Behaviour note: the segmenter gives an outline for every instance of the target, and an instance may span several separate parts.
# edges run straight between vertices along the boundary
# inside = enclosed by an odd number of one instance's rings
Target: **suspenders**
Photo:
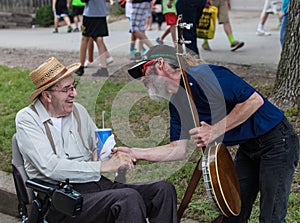
[[[56,150],[53,138],[49,127],[48,122],[44,122],[44,126],[46,131],[47,136],[50,142],[52,149],[54,153],[55,154],[56,154]],[[83,138],[82,135],[81,126],[81,122],[78,110],[75,105],[73,110],[75,119],[77,121],[78,127],[78,131],[83,144],[84,144]],[[36,109],[33,104],[29,107],[38,115],[38,113]]]

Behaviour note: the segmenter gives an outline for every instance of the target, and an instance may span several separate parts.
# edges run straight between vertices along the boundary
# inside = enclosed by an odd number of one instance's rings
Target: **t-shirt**
[[[162,6],[163,8],[162,7],[163,14],[169,13],[173,13],[177,14],[176,7],[176,1],[173,1],[172,3],[172,7],[170,8],[167,7],[167,4],[169,0],[163,0]]]
[[[189,83],[200,121],[204,121],[210,124],[214,124],[223,119],[226,115],[230,113],[237,103],[241,103],[245,101],[255,92],[259,93],[250,85],[227,68],[220,66],[204,64],[187,69]],[[263,105],[248,119],[244,123],[225,133],[218,141],[222,141],[225,145],[235,145],[240,144],[246,141],[263,135],[269,131],[278,124],[282,120],[284,116],[283,112],[272,104],[262,96],[264,101]],[[190,139],[188,131],[195,127],[192,117],[184,87],[183,81],[181,79],[180,87],[177,93],[172,96],[169,104],[170,114],[170,140],[173,141],[181,139]]]
[[[72,6],[85,6],[85,3],[80,0],[72,0]]]
[[[89,1],[85,6],[84,10],[83,15],[89,17],[106,17],[106,0],[89,0]]]

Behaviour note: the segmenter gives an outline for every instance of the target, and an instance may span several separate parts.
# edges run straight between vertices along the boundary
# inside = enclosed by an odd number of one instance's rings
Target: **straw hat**
[[[56,58],[52,57],[51,57],[42,64],[36,69],[32,71],[29,75],[31,79],[31,80],[35,86],[36,90],[32,93],[28,99],[31,102],[43,91],[52,86],[61,80],[65,78],[73,73],[77,70],[78,70],[81,64],[79,63],[74,63],[67,67],[64,67]]]

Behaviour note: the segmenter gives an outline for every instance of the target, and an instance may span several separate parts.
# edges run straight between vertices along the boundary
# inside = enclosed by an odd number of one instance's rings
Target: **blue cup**
[[[110,128],[105,128],[101,129],[96,129],[95,132],[96,140],[97,144],[97,148],[98,160],[100,160],[100,157],[103,146],[106,141],[112,133],[112,129]]]

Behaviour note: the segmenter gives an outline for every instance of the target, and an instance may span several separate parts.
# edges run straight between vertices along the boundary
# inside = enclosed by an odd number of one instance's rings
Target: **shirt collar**
[[[51,118],[47,111],[39,99],[37,99],[34,104],[35,107],[42,122],[43,123],[48,121],[52,124]]]

